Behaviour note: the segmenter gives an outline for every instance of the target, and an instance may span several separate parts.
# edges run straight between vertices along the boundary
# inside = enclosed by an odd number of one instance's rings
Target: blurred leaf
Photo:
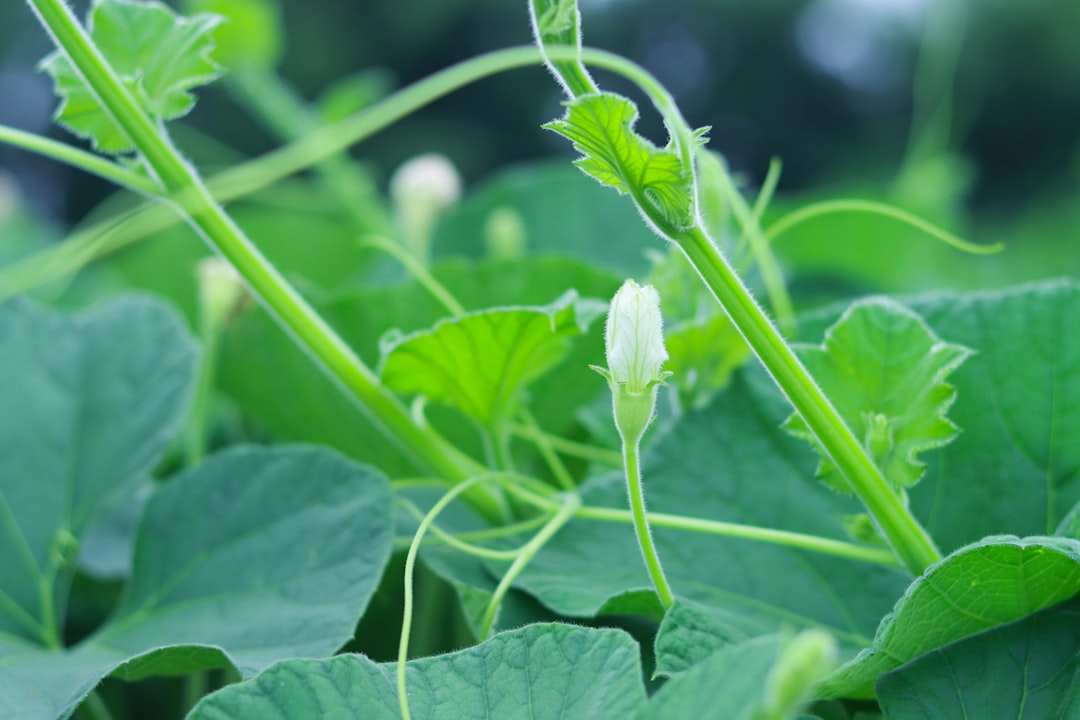
[[[648,271],[647,251],[663,249],[663,244],[645,224],[630,203],[592,182],[564,162],[531,165],[505,171],[464,198],[462,202],[446,214],[436,229],[432,247],[436,256],[461,255],[474,258],[481,258],[488,252],[484,244],[485,228],[492,213],[501,208],[510,208],[518,214],[526,231],[527,250],[532,256],[561,255],[589,261],[597,267],[626,276],[638,276]],[[521,301],[511,297],[505,303]]]
[[[186,7],[189,12],[219,15],[224,21],[212,31],[215,47],[212,57],[223,66],[230,69],[244,65],[269,68],[276,66],[283,52],[283,33],[281,13],[277,0],[186,0]]]
[[[220,69],[209,57],[214,45],[210,35],[221,19],[212,15],[199,15],[188,18],[178,16],[167,6],[158,2],[135,2],[131,0],[99,0],[94,3],[88,23],[88,31],[93,42],[145,111],[161,120],[172,120],[186,115],[196,103],[190,89],[210,83],[220,75]],[[57,50],[42,60],[41,67],[53,77],[61,103],[55,119],[81,137],[90,139],[97,150],[109,153],[127,152],[134,149],[128,137],[101,106],[97,98],[61,51]]]
[[[901,489],[913,486],[924,474],[926,465],[916,454],[947,444],[957,435],[957,427],[944,416],[956,397],[956,390],[944,380],[972,354],[970,349],[941,341],[918,315],[897,303],[882,297],[855,302],[827,332],[821,346],[802,346],[797,349],[802,360],[893,487]],[[837,492],[852,492],[847,480],[829,459],[799,414],[792,414],[784,425],[789,432],[811,443],[822,457],[817,472],[819,478]]]
[[[733,371],[744,363],[750,356],[750,350],[745,341],[726,315],[717,314],[707,319],[679,324],[665,332],[665,337],[669,358],[664,368],[674,373],[669,383],[678,389],[683,406],[687,408],[700,408],[708,405],[718,391],[726,387]]]

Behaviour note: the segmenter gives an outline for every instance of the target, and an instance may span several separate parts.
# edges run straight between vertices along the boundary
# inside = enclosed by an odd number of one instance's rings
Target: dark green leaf
[[[150,474],[183,419],[194,375],[195,348],[176,314],[144,299],[128,299],[74,316],[63,316],[18,300],[0,307],[0,406],[19,411],[0,413],[0,558],[0,635],[45,643],[50,619],[43,622],[42,609],[58,607],[56,595],[64,585],[61,578],[72,568],[83,532],[127,499]]]
[[[1080,717],[1080,700],[1076,692],[1080,677],[1080,599],[1075,598],[1068,602],[1005,625],[975,635],[922,656],[881,678],[877,685],[878,698],[889,720],[950,720],[957,717],[978,718],[1014,718],[1018,720],[1075,720]]]
[[[552,624],[536,625],[501,634],[477,646],[451,654],[409,661],[407,674],[410,711],[414,720],[458,720],[471,717],[531,720],[546,718],[588,718],[598,720],[624,720],[646,701],[637,644],[622,631]],[[328,716],[372,720],[400,718],[393,665],[378,665],[361,656],[345,655],[328,660],[283,662],[244,684],[233,685],[203,700],[189,716],[189,720],[300,720]]]
[[[879,676],[923,654],[957,640],[1022,617],[1080,593],[1080,541],[1046,537],[1026,539],[991,537],[957,551],[932,567],[912,585],[881,624],[870,648],[831,675],[820,687],[823,697],[872,697],[874,684]]]

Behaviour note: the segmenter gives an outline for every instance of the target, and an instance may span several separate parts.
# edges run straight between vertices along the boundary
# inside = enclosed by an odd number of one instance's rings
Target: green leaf
[[[57,618],[43,616],[43,610],[63,606],[56,603],[84,532],[129,497],[150,474],[184,418],[194,375],[195,348],[177,316],[163,307],[143,299],[127,299],[76,316],[64,316],[19,300],[0,306],[0,406],[19,410],[0,414],[0,556],[10,560],[0,563],[0,637],[47,643]]]
[[[178,16],[167,6],[158,2],[137,2],[133,0],[99,0],[94,3],[87,25],[91,39],[146,112],[160,120],[171,120],[187,115],[196,101],[189,90],[210,83],[220,75],[219,67],[209,58],[213,47],[211,33],[221,19],[215,15],[199,15],[188,18]],[[55,119],[81,137],[90,139],[96,149],[110,154],[134,150],[130,140],[102,106],[66,57],[58,50],[42,60],[41,67],[53,77],[61,103]]]
[[[671,680],[655,694],[644,708],[635,716],[635,720],[679,720],[692,717],[714,717],[729,720],[757,720],[765,702],[765,686],[768,675],[778,655],[779,643],[776,635],[767,635],[723,648],[678,677]]]
[[[377,585],[393,544],[389,486],[384,477],[318,448],[236,449],[218,456],[161,487],[149,501],[136,540],[132,577],[119,608],[102,629],[69,651],[21,650],[0,658],[0,688],[6,683],[24,687],[18,718],[63,717],[58,708],[72,708],[107,674],[133,681],[156,675],[174,675],[231,665],[247,677],[284,658],[328,656],[347,642]]]
[[[933,566],[912,584],[891,613],[884,618],[870,647],[825,680],[819,688],[822,697],[873,697],[874,683],[879,676],[919,656],[957,640],[1023,617],[1080,593],[1080,542],[1059,538],[1027,538],[991,537],[955,552]]]
[[[631,100],[612,93],[589,93],[564,103],[568,109],[563,119],[546,123],[544,127],[566,137],[583,156],[573,164],[603,184],[615,188],[622,194],[629,193],[650,219],[659,217],[665,225],[660,230],[670,234],[693,225],[692,173],[670,145],[661,150],[633,130],[639,112]]]
[[[387,386],[401,393],[418,393],[433,401],[450,403],[486,428],[495,428],[510,418],[522,387],[554,367],[565,357],[568,349],[566,338],[583,331],[603,311],[600,305],[578,300],[576,293],[572,291],[545,307],[504,307],[474,312],[459,318],[442,320],[430,330],[384,339],[381,378]]]
[[[618,630],[585,628],[556,624],[530,626],[498,635],[477,646],[446,655],[409,661],[407,673],[410,710],[414,720],[456,720],[467,717],[488,717],[509,720],[539,720],[543,718],[587,718],[619,720],[629,717],[645,702],[638,647],[630,636]],[[228,687],[200,701],[187,720],[306,720],[332,711],[338,716],[376,720],[400,718],[393,664],[379,665],[362,656],[343,655],[324,661],[285,661],[250,681]]]
[[[973,718],[1015,718],[1019,720],[1075,720],[1080,717],[1080,699],[1075,692],[1080,679],[1080,597],[1068,602],[933,651],[882,677],[877,686],[879,700],[889,720],[943,720],[961,716]]]
[[[748,627],[745,618],[724,609],[711,607],[680,598],[664,615],[655,639],[656,671],[657,675],[675,676],[693,667],[723,647],[745,641],[748,637],[768,634],[765,627]]]
[[[788,407],[769,380],[757,369],[737,375],[731,387],[708,408],[684,415],[667,436],[660,438],[643,460],[644,490],[650,513],[666,513],[794,531],[843,540],[839,519],[854,510],[854,501],[807,480],[813,467],[801,444],[777,428]],[[655,542],[668,579],[677,598],[724,611],[722,633],[753,636],[793,627],[821,627],[830,631],[852,650],[865,645],[883,614],[908,583],[899,570],[776,545],[653,525]],[[575,518],[545,545],[514,584],[556,612],[570,617],[590,617],[610,610],[612,601],[631,591],[651,591],[631,524]],[[587,505],[626,509],[625,482],[620,472],[590,480],[582,490]],[[493,572],[500,573],[505,566],[491,564]]]
[[[956,399],[956,390],[944,380],[973,353],[969,348],[941,341],[917,314],[884,297],[855,302],[826,333],[822,346],[799,348],[802,360],[894,488],[911,488],[925,473],[926,464],[917,458],[918,453],[945,445],[957,435],[957,427],[944,415]],[[784,425],[791,433],[812,443],[822,457],[817,474],[827,485],[840,492],[851,493],[848,482],[827,457],[800,416],[793,414]]]

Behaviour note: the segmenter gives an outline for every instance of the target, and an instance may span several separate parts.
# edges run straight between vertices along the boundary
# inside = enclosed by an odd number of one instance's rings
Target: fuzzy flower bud
[[[664,343],[658,292],[651,286],[642,286],[628,279],[617,292],[611,303],[605,330],[605,348],[608,367],[600,372],[608,379],[612,392],[616,425],[625,442],[638,442],[653,418],[658,387],[670,373],[664,372],[662,367],[668,356]]]
[[[235,312],[245,293],[245,287],[240,277],[228,262],[218,257],[214,256],[206,258],[199,262],[197,269],[200,302],[207,319],[215,326],[221,325]]]
[[[612,381],[624,385],[627,391],[633,394],[642,394],[652,385],[665,379],[661,369],[668,356],[664,343],[658,292],[651,286],[641,286],[632,280],[627,280],[617,292],[612,301],[605,329],[605,345],[608,368]]]

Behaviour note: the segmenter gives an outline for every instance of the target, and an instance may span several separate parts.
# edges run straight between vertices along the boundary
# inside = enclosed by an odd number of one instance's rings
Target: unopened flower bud
[[[836,641],[827,632],[817,629],[809,629],[798,634],[783,647],[766,680],[764,717],[777,719],[790,717],[797,713],[815,683],[834,669],[838,653]]]
[[[605,330],[605,348],[608,367],[600,372],[608,379],[612,392],[616,425],[625,442],[637,442],[653,418],[658,387],[670,374],[661,369],[668,356],[664,345],[659,296],[653,286],[642,286],[631,280],[627,280],[612,299]]]

